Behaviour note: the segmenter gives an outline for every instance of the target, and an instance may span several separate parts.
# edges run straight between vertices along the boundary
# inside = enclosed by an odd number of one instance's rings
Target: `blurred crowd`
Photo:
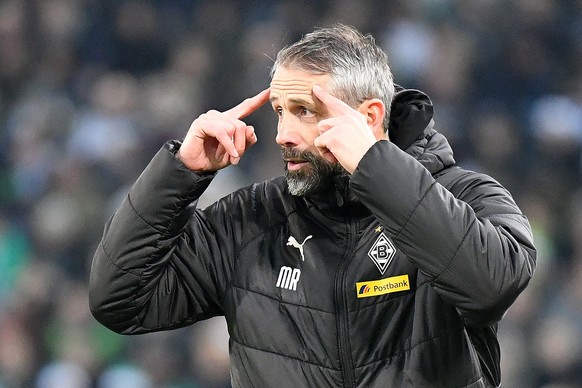
[[[314,28],[339,21],[373,34],[388,53],[398,84],[426,91],[434,101],[436,127],[451,140],[459,165],[491,174],[509,189],[533,226],[538,252],[538,267],[533,282],[507,314],[499,329],[504,387],[575,388],[582,382],[582,47],[582,1],[578,0],[272,0],[0,0],[0,388],[38,387],[81,388],[187,388],[228,387],[228,336],[223,318],[217,318],[175,331],[137,336],[118,336],[98,324],[88,311],[87,284],[91,259],[104,225],[143,168],[166,139],[182,138],[194,117],[209,109],[226,109],[268,86],[271,62],[279,49]],[[237,166],[222,171],[199,205],[204,206],[236,188],[281,174],[283,167],[275,142],[276,118],[267,106],[250,117],[260,141]]]

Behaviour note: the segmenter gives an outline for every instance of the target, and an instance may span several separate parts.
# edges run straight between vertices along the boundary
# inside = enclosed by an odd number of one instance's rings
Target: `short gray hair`
[[[374,38],[370,35],[364,35],[351,26],[340,24],[335,24],[331,27],[319,28],[312,32],[307,34],[300,40],[280,50],[275,60],[271,73],[271,78],[279,66],[293,69],[297,69],[316,74],[329,74],[331,78],[330,84],[331,92],[352,107],[356,107],[367,99],[379,98],[385,105],[386,112],[383,122],[384,131],[388,130],[391,104],[395,93],[393,79],[387,55],[375,42]]]

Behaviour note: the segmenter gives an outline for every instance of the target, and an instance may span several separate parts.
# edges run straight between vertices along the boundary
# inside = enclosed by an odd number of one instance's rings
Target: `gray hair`
[[[312,32],[307,34],[300,40],[280,50],[271,69],[271,78],[279,66],[293,69],[297,69],[316,74],[330,74],[330,92],[351,106],[356,107],[367,99],[378,98],[384,103],[386,111],[383,123],[384,130],[388,130],[391,103],[395,93],[393,79],[387,55],[375,42],[374,38],[370,35],[364,35],[352,27],[341,24],[337,24],[326,28],[319,28]]]

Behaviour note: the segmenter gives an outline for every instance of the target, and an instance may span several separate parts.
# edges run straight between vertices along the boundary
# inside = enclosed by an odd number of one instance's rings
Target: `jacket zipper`
[[[348,220],[347,225],[347,247],[335,277],[335,295],[334,295],[337,308],[337,323],[338,342],[340,366],[342,373],[342,378],[344,383],[344,387],[348,388],[355,387],[355,382],[354,369],[349,336],[349,321],[348,317],[349,309],[345,292],[345,281],[348,267],[350,263],[350,259],[353,255],[355,243],[356,229],[355,221]]]

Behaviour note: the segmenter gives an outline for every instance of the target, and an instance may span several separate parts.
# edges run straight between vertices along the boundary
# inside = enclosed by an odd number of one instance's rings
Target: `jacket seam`
[[[436,281],[451,265],[453,261],[457,256],[458,252],[465,241],[467,237],[476,223],[476,220],[473,220],[462,239],[458,245],[453,255],[446,265],[442,270],[432,281]],[[490,216],[482,217],[487,219],[494,218],[503,218],[512,219],[514,218],[506,215],[494,215]],[[531,259],[532,255],[528,252],[526,252]]]
[[[164,234],[162,230],[159,229],[146,220],[137,209],[134,205],[132,200],[129,194],[127,196],[128,202],[132,209],[135,213],[144,223],[157,232],[161,234]]]
[[[414,208],[410,214],[407,218],[402,227],[396,234],[394,238],[397,239],[408,224],[412,218],[418,208],[423,201],[434,186],[436,183],[436,179],[429,187],[425,192],[420,199],[416,204]]]
[[[434,175],[434,177],[438,183],[442,185],[448,191],[456,197],[454,198],[458,198],[457,195],[453,194],[452,189],[460,182],[465,178],[475,174],[477,174],[472,171],[468,170],[461,170],[461,174],[457,174],[459,175],[455,177],[449,182],[444,182],[448,184],[446,186],[439,182],[439,178],[443,177],[443,179],[449,174],[454,173],[452,172],[443,173],[441,174],[440,172]],[[452,165],[450,167],[454,167],[457,165]]]
[[[232,269],[229,274],[229,279],[226,284],[224,295],[221,299],[222,306],[226,305],[228,297],[228,288],[236,288],[250,292],[253,292],[276,300],[276,299],[262,293],[240,287],[233,283],[236,276],[236,271],[240,253],[244,250],[247,245],[260,236],[266,234],[266,230],[261,230],[261,232],[253,235],[249,237],[246,241],[241,242],[239,249],[235,249],[234,256],[232,260]],[[286,223],[284,221],[274,223],[267,228],[267,231],[281,224]]]
[[[270,225],[265,229],[262,229],[260,232],[248,237],[248,239],[240,244],[240,248],[238,252],[235,253],[237,259],[240,251],[244,250],[246,247],[248,245],[253,241],[260,236],[265,234],[272,229],[278,226],[279,225],[283,225],[288,221],[286,220],[281,220],[283,221],[278,221]],[[297,211],[295,210],[285,215],[288,217],[293,213]]]
[[[332,315],[335,315],[335,313],[319,309],[305,305],[284,301],[264,293],[253,290],[232,284],[231,283],[231,288],[234,288],[248,292],[263,296],[281,303],[298,307],[300,307],[319,312]]]
[[[231,340],[236,343],[247,348],[271,354],[274,354],[286,358],[295,360],[299,362],[304,363],[323,368],[338,372],[341,370],[330,367],[322,365],[309,361],[296,357],[269,350],[262,349],[257,347],[251,346],[231,337]]]
[[[499,218],[513,220],[517,219],[513,216],[518,216],[518,217],[523,219],[523,215],[519,213],[507,213],[503,214],[495,214],[487,216],[485,216],[482,218],[489,219]]]
[[[356,367],[355,369],[361,369],[374,364],[384,362],[393,359],[411,351],[417,347],[426,343],[448,336],[449,334],[444,333],[440,335],[428,338],[424,340],[414,344],[409,347],[391,355],[387,357],[367,363]]]
[[[141,280],[141,276],[133,273],[133,272],[124,269],[115,263],[106,249],[103,241],[101,240],[100,245],[107,259],[114,267],[123,272],[132,276],[136,277]],[[143,327],[142,321],[137,313],[138,309],[137,298],[137,296],[135,292],[131,302],[133,310],[137,312],[134,316],[137,321],[139,326]]]
[[[447,263],[443,269],[441,271],[433,280],[433,281],[437,281],[437,280],[452,264],[452,263],[457,256],[458,253],[461,247],[467,238],[467,237],[475,225],[476,223],[476,218],[469,226],[463,237],[456,248],[451,258]]]
[[[151,228],[160,234],[161,236],[155,239],[152,253],[148,257],[147,263],[151,262],[154,255],[160,251],[160,237],[165,236],[166,234],[165,232],[155,227],[146,220],[139,212],[134,205],[131,199],[129,193],[127,197],[129,204],[139,218]],[[137,305],[138,307],[137,298],[137,293],[134,293],[134,297],[132,301],[135,310],[137,311]],[[139,277],[139,284],[143,284],[143,273],[138,274],[140,275],[134,274],[133,275]],[[139,316],[136,313],[136,318],[140,326],[144,327],[143,323]],[[172,216],[170,223],[174,219]]]
[[[441,272],[434,277],[433,281],[435,281],[449,268],[453,261],[455,259],[460,248],[466,239],[469,233],[473,227],[476,221],[474,219],[469,227],[458,245],[455,250],[451,258],[447,263],[445,267],[441,271]],[[403,226],[400,231],[396,234],[395,238],[396,240],[401,233],[406,227],[420,205],[438,181],[435,180],[425,192],[421,198],[417,203],[413,210],[405,222]]]
[[[121,267],[113,260],[111,256],[108,252],[105,246],[104,241],[101,241],[99,245],[100,245],[105,255],[105,256],[110,263],[119,270],[123,272],[131,275],[141,279],[140,275],[131,271],[125,269]]]
[[[429,342],[442,338],[447,337],[453,335],[450,333],[445,333],[438,336],[428,338],[413,345],[408,348],[403,350],[400,352],[393,354],[388,357],[368,363],[362,365],[354,368],[358,370],[377,363],[381,363],[395,358],[400,356],[413,350],[417,347]],[[468,383],[467,387],[472,385],[484,379],[481,370],[477,376],[477,380]]]
[[[300,210],[293,207],[290,211],[285,213],[285,218],[276,221],[269,225],[265,229],[261,229],[261,232],[253,235],[249,237],[246,241],[241,241],[239,252],[243,250],[250,243],[261,235],[264,235],[268,231],[278,226],[279,225],[283,225],[288,222],[290,216],[294,213],[300,212]],[[256,218],[257,207],[257,203],[259,203],[261,199],[257,198],[259,194],[257,189],[259,184],[256,183],[251,186],[251,208]],[[238,252],[236,252],[236,257],[238,257]],[[258,218],[256,221],[258,222]]]
[[[167,226],[163,231],[159,231],[162,236],[172,236],[172,234],[167,232],[167,229],[169,229],[178,215],[180,209],[185,209],[184,203],[188,202],[188,197],[184,198],[186,197],[179,196],[177,201],[175,201],[173,214],[168,222]]]
[[[267,229],[261,229],[260,233],[255,234],[251,236],[245,241],[241,242],[240,247],[234,253],[234,257],[232,263],[232,270],[229,277],[230,280],[227,282],[226,287],[236,288],[250,292],[253,292],[275,300],[279,300],[268,295],[238,286],[233,283],[235,276],[239,255],[250,243],[260,236],[265,235],[267,231],[271,230],[279,225],[283,225],[288,222],[289,216],[294,213],[299,212],[294,207],[291,211],[285,214],[286,217],[282,220],[269,225]],[[256,188],[257,184],[254,184],[252,190],[252,203],[254,207],[258,201],[255,197],[258,195]],[[228,294],[225,290],[224,296],[221,301],[223,306],[227,303]],[[256,208],[253,208],[253,212],[256,214]],[[314,310],[323,312],[325,311],[315,309]],[[298,304],[295,306],[303,306]]]
[[[167,231],[168,228],[159,228],[153,225],[142,216],[135,206],[129,194],[127,196],[128,202],[131,207],[135,213],[144,223],[157,232],[162,236],[173,236],[169,233]],[[179,197],[179,204],[175,205],[175,209],[183,208],[182,203],[187,200],[183,198]],[[178,215],[176,211],[172,211],[174,212],[168,222],[168,226],[172,224],[177,215]],[[156,239],[156,242],[160,239]]]

